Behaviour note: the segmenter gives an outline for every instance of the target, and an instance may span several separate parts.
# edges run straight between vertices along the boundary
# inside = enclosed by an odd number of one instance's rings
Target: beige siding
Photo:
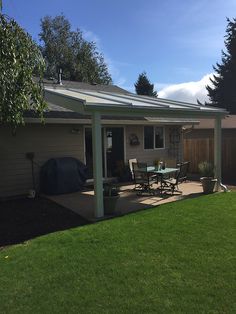
[[[178,143],[178,147],[173,151],[171,144],[169,140],[170,127],[165,126],[165,149],[147,149],[149,150],[144,149],[144,126],[138,125],[134,126],[130,126],[126,126],[126,163],[129,159],[136,158],[142,162],[146,162],[150,165],[154,164],[155,159],[156,160],[164,159],[162,160],[175,159],[177,161],[181,159],[182,151],[182,145]],[[129,138],[131,134],[135,134],[139,137],[140,145],[135,146],[131,146],[130,143]]]
[[[0,197],[6,197],[27,194],[32,187],[31,163],[25,156],[27,152],[35,152],[35,173],[37,188],[39,187],[39,172],[40,168],[48,159],[56,157],[62,157],[69,156],[74,157],[84,162],[84,131],[83,126],[69,125],[44,125],[30,124],[19,128],[16,135],[12,136],[10,129],[5,127],[0,127]],[[143,125],[130,125],[125,127],[125,154],[126,162],[132,158],[136,158],[141,161],[153,164],[154,160],[161,159],[167,160],[173,158],[177,160],[181,159],[182,151],[180,143],[175,151],[169,142],[169,137],[170,127],[165,126],[165,148],[161,149],[145,150],[143,138]],[[141,145],[135,146],[130,146],[129,138],[132,133],[137,134]],[[73,128],[79,128],[79,133],[71,133]]]
[[[39,125],[33,124],[18,128],[16,136],[12,136],[10,129],[5,127],[0,127],[0,172],[1,176],[0,185],[0,197],[5,197],[9,196],[27,194],[28,190],[32,188],[32,184],[31,165],[30,161],[26,159],[25,154],[28,152],[35,152],[35,171],[37,187],[39,186],[39,170],[41,165],[49,159],[55,157],[63,157],[68,156],[75,157],[84,162],[84,150],[83,129],[80,125],[80,130],[79,134],[72,134],[73,125]]]

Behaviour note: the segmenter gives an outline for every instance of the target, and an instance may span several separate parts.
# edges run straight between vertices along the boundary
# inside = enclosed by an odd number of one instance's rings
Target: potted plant
[[[203,188],[203,192],[204,194],[208,194],[213,193],[217,181],[218,180],[214,178],[214,167],[211,162],[203,161],[205,162],[201,162],[198,167],[199,167],[199,171],[201,175],[200,181],[201,181]]]
[[[116,206],[117,201],[119,198],[120,196],[117,187],[111,184],[109,184],[104,186],[103,196],[104,198],[104,212],[106,215],[110,215],[114,213]]]

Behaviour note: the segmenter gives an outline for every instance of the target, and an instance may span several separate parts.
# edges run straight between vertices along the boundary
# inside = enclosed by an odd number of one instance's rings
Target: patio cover
[[[197,119],[210,118],[215,120],[214,135],[214,161],[216,172],[216,177],[218,180],[218,189],[220,188],[221,178],[221,120],[229,113],[221,108],[200,105],[164,99],[138,95],[130,93],[125,94],[117,93],[113,93],[102,91],[88,91],[59,87],[55,88],[45,88],[45,100],[62,107],[86,115],[91,115],[92,119],[93,155],[94,178],[95,200],[95,217],[99,218],[104,215],[103,198],[102,163],[102,149],[101,126],[101,116],[124,116],[124,118],[129,116],[136,117],[152,117],[169,119],[183,119],[188,120]]]

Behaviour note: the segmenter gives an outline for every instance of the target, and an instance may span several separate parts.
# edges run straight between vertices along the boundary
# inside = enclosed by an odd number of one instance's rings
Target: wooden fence
[[[193,138],[189,139],[184,139],[184,160],[190,160],[190,173],[194,174],[198,173],[198,164],[203,161],[207,161],[214,162],[214,138]],[[236,137],[223,137],[222,142],[222,176],[225,181],[236,182]]]

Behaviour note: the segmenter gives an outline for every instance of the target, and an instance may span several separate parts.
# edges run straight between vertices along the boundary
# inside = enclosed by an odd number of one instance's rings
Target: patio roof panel
[[[86,111],[86,108],[91,111],[94,106],[94,110],[99,110],[99,107],[103,111],[114,111],[114,108],[119,109],[118,110],[123,108],[128,113],[130,113],[128,108],[136,109],[140,109],[151,111],[156,109],[160,111],[159,115],[161,115],[161,111],[165,116],[168,111],[171,113],[176,112],[176,114],[181,115],[183,111],[185,116],[189,112],[191,115],[191,112],[199,114],[197,113],[201,112],[204,116],[206,112],[207,113],[226,115],[228,113],[223,109],[214,107],[204,106],[183,102],[174,101],[170,100],[132,94],[124,94],[105,92],[78,90],[72,89],[59,88],[55,89],[45,89],[47,90],[65,97],[69,97],[77,100],[78,101],[83,102],[85,111]]]

